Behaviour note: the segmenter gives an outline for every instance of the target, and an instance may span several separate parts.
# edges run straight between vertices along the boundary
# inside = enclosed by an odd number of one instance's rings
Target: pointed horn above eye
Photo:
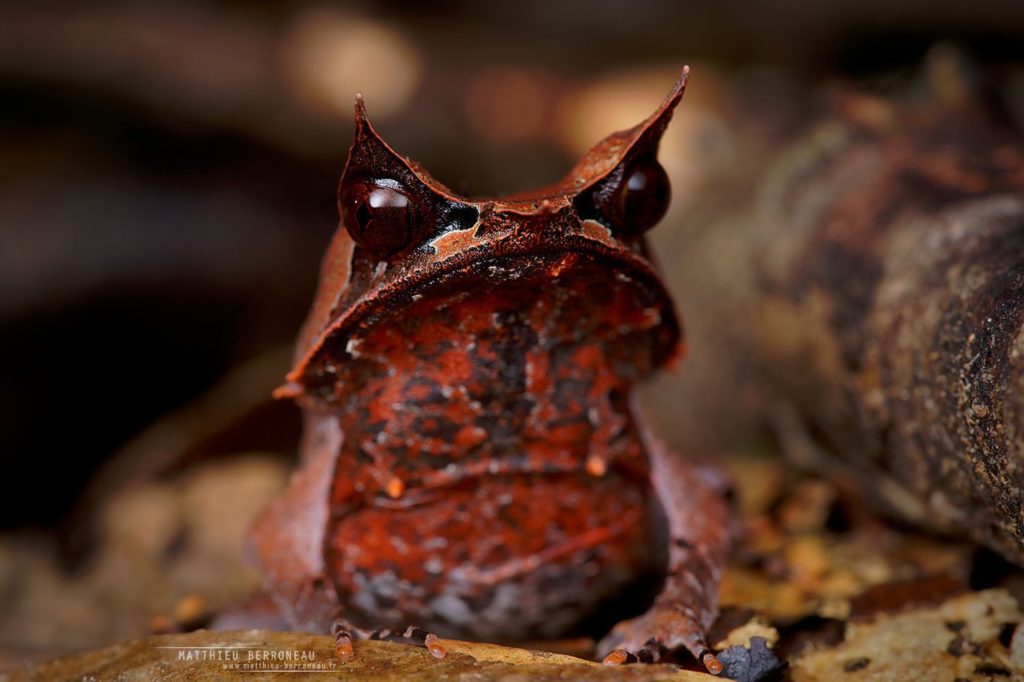
[[[356,92],[354,99],[354,114],[355,134],[357,137],[362,134],[369,134],[374,136],[378,136],[369,121],[366,106],[365,99],[362,92]]]
[[[371,123],[368,115],[365,99],[362,93],[357,93],[354,102],[354,132],[353,141],[339,185],[339,195],[344,184],[353,178],[362,177],[391,178],[401,183],[414,191],[418,188],[446,200],[461,201],[459,197],[441,183],[436,180],[421,166],[395,151],[391,146],[386,143]]]
[[[690,67],[686,64],[682,69],[678,78],[670,91],[656,111],[643,122],[632,130],[639,132],[638,139],[654,131],[659,139],[670,121],[676,107],[680,101],[685,91],[689,79]]]
[[[689,66],[684,66],[677,80],[668,94],[656,110],[645,120],[632,128],[613,133],[593,147],[583,156],[561,185],[576,192],[583,191],[599,182],[611,173],[623,162],[644,154],[654,155],[662,136],[670,121],[675,109],[682,97],[688,83],[690,70]]]

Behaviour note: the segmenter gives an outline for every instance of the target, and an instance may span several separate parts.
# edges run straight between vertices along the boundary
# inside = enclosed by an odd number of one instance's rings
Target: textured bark
[[[961,530],[1024,565],[1024,519],[1022,513],[1024,434],[1024,153],[1020,139],[967,107],[938,102],[897,105],[849,95],[840,99],[839,113],[775,161],[764,176],[695,208],[684,229],[670,237],[669,252],[683,254],[668,268],[689,325],[694,371],[680,383],[672,410],[693,413],[676,439],[720,446],[757,428],[757,420],[770,424],[786,452],[806,463],[861,477],[892,508],[912,520],[944,530]]]

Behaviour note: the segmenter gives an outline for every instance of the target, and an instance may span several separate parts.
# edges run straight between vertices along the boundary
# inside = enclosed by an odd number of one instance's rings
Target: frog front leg
[[[344,661],[354,657],[354,650],[353,639],[374,640],[383,640],[416,645],[425,647],[431,655],[439,659],[445,658],[447,654],[447,649],[436,634],[427,632],[416,626],[410,626],[404,629],[386,628],[371,630],[357,628],[342,616],[338,615],[332,622],[329,631],[335,641],[335,651],[338,659]]]
[[[248,608],[237,608],[221,615],[215,625],[216,629],[255,627],[271,623],[277,628],[284,626],[306,631],[328,631],[335,639],[337,656],[343,660],[354,656],[353,639],[384,639],[413,642],[425,646],[436,658],[444,657],[445,651],[438,638],[417,628],[379,629],[360,628],[349,620],[345,600],[339,597],[335,579],[346,576],[332,576],[324,560],[324,538],[331,520],[345,516],[344,509],[359,502],[352,476],[338,476],[338,460],[343,448],[344,439],[338,420],[331,413],[306,412],[302,450],[304,464],[293,475],[286,489],[254,523],[249,536],[250,551],[263,569],[266,593],[271,600],[261,600]],[[342,471],[354,469],[346,459],[341,466]]]
[[[317,573],[299,576],[289,576],[289,580],[275,586],[278,608],[275,616],[285,624],[300,630],[329,632],[334,639],[336,656],[342,661],[350,659],[355,655],[353,640],[384,640],[423,646],[436,658],[444,658],[447,652],[437,635],[413,626],[398,628],[370,628],[356,626],[348,617],[348,608],[336,589],[335,579],[339,577],[345,582],[345,576],[330,576],[323,567],[317,564]],[[255,626],[246,622],[245,614],[237,610],[220,623],[218,629]],[[274,520],[264,520],[261,528],[269,529]]]
[[[668,523],[669,543],[667,572],[664,587],[646,613],[616,625],[599,645],[599,652],[609,652],[604,659],[605,664],[620,664],[646,653],[656,660],[662,649],[687,648],[711,673],[718,674],[723,666],[711,651],[706,639],[706,633],[718,615],[718,588],[730,544],[729,512],[727,500],[727,483],[724,475],[709,467],[701,467],[682,459],[648,434],[644,434],[650,460],[652,484],[663,508]]]

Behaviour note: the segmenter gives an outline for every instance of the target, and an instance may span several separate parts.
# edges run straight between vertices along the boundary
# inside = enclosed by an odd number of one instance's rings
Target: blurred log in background
[[[685,380],[664,389],[676,395],[670,415],[658,409],[667,427],[681,418],[685,435],[720,451],[763,429],[797,462],[827,474],[853,474],[901,517],[937,530],[965,532],[1019,563],[1024,563],[1024,284],[1024,144],[1019,130],[987,95],[960,54],[945,47],[932,52],[921,71],[921,88],[888,100],[845,90],[832,92],[832,111],[755,173],[752,184],[735,174],[719,191],[694,205],[675,231],[663,233],[662,252],[677,255],[669,272],[688,312],[695,360]]]

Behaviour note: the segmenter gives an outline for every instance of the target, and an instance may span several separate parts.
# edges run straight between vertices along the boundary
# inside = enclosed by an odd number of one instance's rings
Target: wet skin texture
[[[591,616],[601,604],[653,570],[665,575],[664,585],[646,613],[617,625],[601,644],[609,662],[658,658],[665,650],[684,646],[713,672],[720,669],[703,636],[717,613],[717,586],[728,543],[722,481],[714,472],[687,465],[653,440],[631,406],[630,387],[681,354],[680,330],[671,301],[647,252],[643,234],[663,215],[668,199],[667,177],[656,161],[657,144],[685,87],[686,73],[653,116],[631,130],[615,133],[591,150],[562,183],[528,195],[481,202],[458,197],[388,147],[371,127],[357,99],[355,140],[338,190],[342,222],[322,265],[320,291],[298,341],[295,366],[277,395],[295,398],[306,412],[301,464],[288,488],[254,527],[253,544],[273,599],[292,627],[332,630],[341,656],[352,656],[351,638],[405,633],[444,656],[436,635],[492,640],[558,636]]]

